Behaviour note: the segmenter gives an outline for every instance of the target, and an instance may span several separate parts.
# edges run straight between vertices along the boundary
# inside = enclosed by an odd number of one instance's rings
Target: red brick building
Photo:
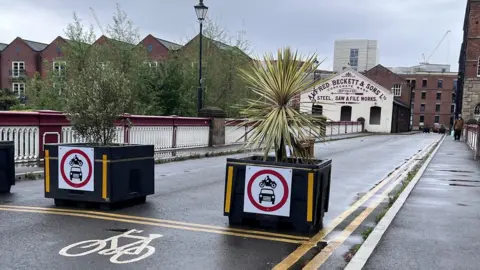
[[[63,55],[61,47],[69,41],[59,36],[49,44],[26,40],[18,37],[9,44],[0,43],[0,88],[7,88],[16,93],[18,97],[24,97],[27,78],[31,78],[38,72],[41,76],[45,78],[50,70],[61,72],[65,70],[67,64],[61,59]],[[153,62],[159,61],[168,58],[170,52],[181,48],[182,46],[178,44],[149,35],[138,44],[146,47],[149,59]],[[109,39],[102,35],[94,44],[105,44]]]
[[[409,131],[412,127],[412,112],[410,104],[411,104],[411,89],[410,85],[405,78],[391,71],[380,64],[365,72],[364,75],[371,79],[385,88],[391,90],[394,95],[393,119],[392,124],[392,133]]]
[[[480,120],[480,39],[478,38],[480,35],[480,1],[476,0],[468,0],[467,2],[463,29],[464,33],[463,42],[461,48],[459,60],[459,65],[457,99],[456,103],[458,108],[456,114],[461,113],[462,117],[466,120],[473,118]]]
[[[26,78],[31,78],[35,73],[41,69],[41,61],[40,52],[47,47],[47,44],[26,40],[18,37],[5,47],[1,52],[0,64],[1,68],[0,79],[0,87],[10,89],[16,93],[20,97],[24,95]]]
[[[445,125],[448,130],[453,123],[453,120],[455,108],[455,87],[457,79],[457,73],[450,72],[440,73],[425,73],[408,74],[402,75],[412,86],[413,90],[412,102],[413,106],[413,126],[415,130],[420,126],[428,127],[432,128],[436,123]]]

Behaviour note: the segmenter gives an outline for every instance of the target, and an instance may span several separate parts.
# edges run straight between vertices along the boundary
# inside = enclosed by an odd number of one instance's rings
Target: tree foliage
[[[9,110],[13,107],[19,104],[19,101],[14,93],[9,89],[1,89],[0,87],[0,111]]]
[[[292,52],[289,47],[278,51],[276,60],[272,55],[264,55],[263,63],[255,61],[251,67],[241,70],[242,77],[248,84],[250,90],[255,94],[255,98],[249,99],[247,103],[241,106],[241,115],[247,119],[241,125],[251,125],[255,127],[249,136],[248,146],[253,145],[259,148],[265,145],[264,156],[265,161],[271,151],[275,151],[277,161],[283,162],[287,161],[287,146],[291,151],[293,156],[305,162],[309,162],[312,158],[303,144],[312,137],[320,138],[324,137],[322,129],[325,125],[325,119],[321,116],[312,115],[299,112],[296,108],[290,105],[290,101],[302,93],[324,82],[322,81],[312,81],[309,77],[312,71],[318,67],[315,54],[303,61],[301,56],[296,52]]]

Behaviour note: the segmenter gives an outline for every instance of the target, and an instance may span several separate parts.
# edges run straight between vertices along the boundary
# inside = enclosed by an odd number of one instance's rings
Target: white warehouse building
[[[360,118],[365,118],[365,124],[364,128],[369,132],[392,133],[392,125],[397,120],[394,111],[397,106],[402,106],[394,98],[392,91],[383,87],[360,73],[350,68],[348,68],[325,81],[313,90],[306,91],[301,95],[300,102],[300,110],[305,113],[321,114],[331,121],[356,121]]]
[[[341,72],[345,68],[350,67],[355,70],[362,72],[369,70],[378,64],[379,60],[378,42],[376,40],[358,39],[351,39],[349,40],[339,40],[335,41],[334,50],[333,70],[337,72]]]

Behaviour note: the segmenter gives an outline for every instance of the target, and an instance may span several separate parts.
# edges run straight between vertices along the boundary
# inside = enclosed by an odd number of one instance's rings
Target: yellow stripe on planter
[[[102,158],[102,197],[105,201],[107,198],[107,164],[108,160],[107,159],[107,155],[103,155]]]
[[[314,180],[314,173],[308,173],[308,180],[307,199],[307,221],[310,222],[313,220],[313,200]]]
[[[227,188],[225,198],[225,213],[229,213],[230,211],[231,203],[232,181],[233,183],[233,166],[229,166],[228,168],[227,181]]]
[[[44,152],[45,156],[44,155],[45,167],[45,192],[49,193],[50,191],[50,164],[49,150],[45,150]]]

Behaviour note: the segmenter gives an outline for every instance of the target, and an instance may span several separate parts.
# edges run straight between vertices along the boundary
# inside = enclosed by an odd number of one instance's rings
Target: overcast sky
[[[448,63],[452,65],[452,71],[458,71],[458,58],[462,40],[464,15],[467,0],[241,0],[205,0],[204,4],[209,7],[208,17],[235,36],[236,32],[244,30],[255,55],[272,52],[283,46],[290,46],[305,54],[317,53],[320,59],[327,58],[321,68],[332,69],[333,62],[333,44],[336,39],[347,39],[354,38],[379,40],[380,63],[386,66],[410,66],[418,64],[422,59],[422,52],[429,56],[448,29],[452,31],[440,46],[430,60],[431,63]],[[161,38],[182,43],[198,33],[198,25],[193,7],[198,0],[66,0],[0,0],[0,42],[9,43],[16,37],[49,43],[56,37],[63,34],[67,24],[72,21],[72,13],[76,11],[86,24],[94,24],[97,34],[101,34],[89,7],[93,7],[102,25],[110,24],[116,3],[120,4],[144,36],[149,33]]]

